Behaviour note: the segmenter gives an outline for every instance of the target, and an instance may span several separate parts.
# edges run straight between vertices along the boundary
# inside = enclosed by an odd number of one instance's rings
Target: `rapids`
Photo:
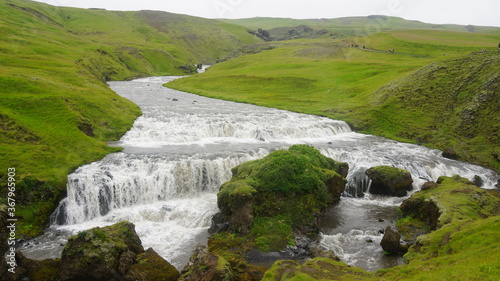
[[[388,165],[408,170],[414,178],[414,190],[418,190],[422,183],[443,176],[459,175],[472,179],[478,174],[484,181],[484,188],[493,188],[499,176],[492,171],[473,165],[443,158],[440,151],[353,132],[345,122],[331,119],[245,104],[207,98],[166,88],[161,85],[179,77],[153,77],[124,82],[109,82],[110,87],[120,95],[133,101],[141,107],[143,115],[136,120],[133,128],[118,141],[109,145],[124,147],[123,152],[111,154],[99,161],[81,167],[68,176],[67,195],[51,217],[52,224],[46,235],[24,244],[21,249],[29,258],[44,258],[58,256],[68,236],[92,227],[109,225],[124,220],[133,222],[145,248],[151,247],[180,270],[198,243],[205,243],[211,218],[217,211],[216,194],[220,185],[231,178],[231,168],[246,161],[262,158],[274,150],[285,148],[293,144],[310,144],[319,149],[324,155],[349,164],[348,186],[340,204],[330,208],[322,219],[321,245],[332,250],[346,263],[372,271],[400,264],[402,259],[386,259],[379,244],[382,234],[378,231],[389,224],[394,225],[397,207],[405,198],[372,196],[366,193],[370,183],[363,171],[373,166]]]

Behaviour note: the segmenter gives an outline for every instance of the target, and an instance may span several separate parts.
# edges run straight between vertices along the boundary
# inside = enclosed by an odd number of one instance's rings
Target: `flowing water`
[[[178,77],[152,77],[125,82],[110,82],[110,87],[120,95],[133,101],[141,107],[144,115],[137,119],[132,129],[118,141],[109,144],[125,148],[122,152],[108,155],[103,160],[80,167],[68,177],[68,194],[52,216],[52,225],[45,235],[35,240],[26,242],[21,249],[30,258],[45,258],[58,256],[70,234],[97,226],[104,226],[125,220],[133,222],[145,248],[151,247],[179,269],[183,267],[197,244],[206,242],[211,217],[217,212],[216,194],[220,185],[231,178],[231,168],[246,161],[262,158],[274,150],[285,148],[293,144],[309,144],[315,146],[326,156],[349,163],[348,187],[340,203],[330,208],[322,218],[321,245],[332,250],[345,262],[371,271],[400,264],[402,260],[383,257],[379,243],[382,237],[380,230],[394,223],[397,207],[405,198],[382,197],[365,194],[370,183],[363,171],[373,166],[388,165],[406,169],[413,174],[415,191],[423,183],[443,175],[451,176],[457,174],[471,179],[478,174],[484,181],[484,188],[494,188],[498,175],[492,171],[473,165],[442,158],[439,151],[409,144],[400,143],[373,136],[354,133],[345,122],[279,110],[206,98],[166,88],[161,85]]]

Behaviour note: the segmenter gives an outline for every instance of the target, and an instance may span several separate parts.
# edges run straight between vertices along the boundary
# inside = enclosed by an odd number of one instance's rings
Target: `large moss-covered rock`
[[[413,180],[410,173],[405,170],[393,167],[387,166],[377,166],[369,169],[365,172],[372,182],[370,188],[369,192],[373,194],[387,195],[392,196],[397,196],[399,197],[406,196],[407,192],[408,191],[412,190],[412,186]]]
[[[262,159],[244,163],[232,169],[233,176],[231,180],[222,185],[218,194],[218,205],[229,224],[229,230],[238,233],[249,234],[256,222],[268,225],[269,230],[278,224],[282,226],[289,225],[291,229],[305,233],[317,232],[317,217],[326,206],[337,201],[344,190],[346,182],[345,178],[348,168],[347,163],[340,163],[324,156],[315,148],[305,145],[295,145],[286,150],[275,151]]]
[[[191,257],[188,263],[181,273],[182,274],[178,281],[204,281],[219,280],[224,281],[237,280],[237,279],[228,261],[226,261],[223,257],[208,252],[205,246],[199,245]]]
[[[26,276],[32,281],[55,281],[59,280],[59,270],[61,263],[60,259],[33,260],[27,258],[20,252],[16,252],[16,259],[20,268],[23,268],[24,274]]]
[[[141,281],[154,280],[176,280],[179,275],[178,271],[171,265],[152,250],[145,251],[132,223],[126,222],[121,222],[114,225],[102,228],[98,227],[81,232],[77,235],[70,237],[67,244],[62,253],[60,273],[60,281],[69,280],[73,281],[86,280],[137,280]]]
[[[169,263],[155,252],[151,247],[143,253],[137,256],[137,263],[132,264],[129,269],[125,276],[125,280],[130,281],[173,281],[178,280],[180,275],[176,268]]]
[[[408,248],[402,245],[401,244],[401,236],[399,232],[391,227],[392,226],[387,226],[384,232],[384,235],[380,243],[381,246],[385,252],[390,254],[397,255],[406,253],[407,249]]]
[[[405,218],[399,221],[397,226],[407,242],[412,243],[416,241],[417,236],[424,234],[437,229],[451,222],[485,218],[500,214],[500,199],[487,190],[479,188],[472,182],[459,176],[452,177],[440,177],[436,183],[425,184],[433,188],[427,188],[415,193],[400,206],[402,213]]]

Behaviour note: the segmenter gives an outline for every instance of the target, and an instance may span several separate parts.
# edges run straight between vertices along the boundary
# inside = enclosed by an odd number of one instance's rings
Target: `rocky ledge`
[[[68,242],[63,251],[61,259],[54,259],[39,261],[27,259],[19,251],[16,256],[18,274],[8,276],[9,280],[26,280],[25,277],[32,281],[49,281],[53,280],[68,281],[106,281],[110,280],[133,281],[173,281],[178,279],[180,275],[176,268],[161,257],[152,249],[144,250],[140,239],[135,231],[135,226],[129,222],[121,222],[108,227],[98,227],[83,231],[69,238]]]

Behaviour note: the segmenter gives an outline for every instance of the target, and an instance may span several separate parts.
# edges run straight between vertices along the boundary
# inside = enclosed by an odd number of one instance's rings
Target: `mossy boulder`
[[[244,163],[232,169],[233,176],[231,180],[222,185],[218,194],[218,205],[222,214],[229,223],[229,230],[236,233],[247,234],[259,223],[266,225],[265,229],[280,228],[287,226],[288,232],[297,231],[304,233],[312,233],[317,231],[317,216],[330,204],[338,201],[345,188],[348,164],[337,162],[323,155],[313,147],[305,145],[295,145],[286,150],[275,151],[262,159]]]
[[[61,265],[61,259],[49,259],[38,261],[40,260],[32,260],[25,257],[21,252],[16,252],[16,259],[19,267],[23,269],[25,277],[26,276],[32,281],[55,281],[59,280],[59,269]]]
[[[125,276],[125,280],[130,281],[177,281],[180,275],[176,268],[167,261],[160,256],[151,248],[150,248],[143,253],[137,256],[137,263],[131,264],[129,269]]]
[[[384,232],[384,235],[380,243],[381,246],[385,252],[390,254],[393,255],[398,255],[403,254],[407,252],[407,247],[402,245],[400,239],[401,239],[401,235],[398,231],[394,229],[389,225],[390,226],[387,226]]]
[[[220,280],[222,281],[237,280],[235,275],[228,261],[221,256],[214,254],[208,252],[205,246],[199,245],[191,257],[186,267],[182,270],[182,274],[178,281],[203,281]]]
[[[60,281],[69,280],[73,281],[82,280],[175,280],[179,277],[178,271],[151,249],[145,251],[132,223],[128,222],[121,222],[114,225],[102,228],[98,227],[81,232],[77,235],[70,237],[67,244],[62,253],[60,272]]]
[[[407,191],[412,190],[412,186],[413,180],[411,175],[408,171],[401,169],[393,167],[387,166],[377,166],[366,170],[365,174],[369,177],[372,182],[369,191],[370,193],[374,194],[403,197],[407,195]]]
[[[405,219],[400,220],[397,225],[398,229],[403,235],[407,242],[414,243],[418,235],[421,235],[437,229],[451,222],[485,218],[497,215],[500,215],[500,199],[494,193],[484,189],[478,188],[473,182],[459,176],[451,177],[440,177],[436,183],[428,184],[432,188],[427,188],[415,193],[399,207]]]
[[[294,261],[276,261],[271,268],[266,272],[262,281],[289,280],[366,280],[375,279],[376,275],[373,273],[367,272],[359,268],[353,267],[341,262],[326,258],[314,258],[301,265]]]

